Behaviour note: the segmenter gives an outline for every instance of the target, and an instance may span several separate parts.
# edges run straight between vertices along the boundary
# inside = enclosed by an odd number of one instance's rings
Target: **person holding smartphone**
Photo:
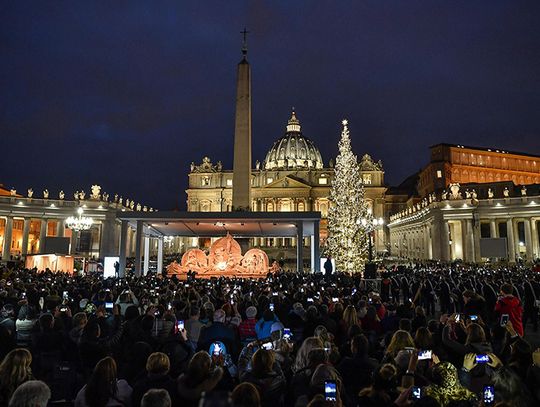
[[[240,381],[254,384],[260,390],[261,405],[272,405],[281,406],[284,402],[284,395],[287,389],[287,382],[279,364],[275,362],[275,352],[272,350],[267,350],[261,347],[253,355],[251,359],[251,370],[244,370],[239,372],[240,376]]]
[[[276,316],[274,312],[269,309],[265,310],[261,319],[256,323],[255,328],[256,334],[258,340],[269,338],[271,335],[271,331],[272,325],[276,322],[280,322],[278,317]]]
[[[517,334],[522,337],[524,333],[522,321],[523,312],[523,308],[520,300],[513,295],[513,285],[506,283],[501,286],[499,298],[495,306],[495,311],[499,318],[500,319],[504,315],[508,315],[509,320]]]

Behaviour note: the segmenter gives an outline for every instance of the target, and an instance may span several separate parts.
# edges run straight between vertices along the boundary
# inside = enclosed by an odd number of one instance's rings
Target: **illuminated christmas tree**
[[[330,206],[328,214],[328,235],[326,251],[335,259],[336,271],[347,272],[362,271],[367,257],[369,243],[366,225],[370,224],[372,217],[370,208],[364,198],[364,190],[356,155],[352,152],[347,120],[342,120],[343,128],[339,145],[339,153],[336,159],[335,170],[330,196]]]

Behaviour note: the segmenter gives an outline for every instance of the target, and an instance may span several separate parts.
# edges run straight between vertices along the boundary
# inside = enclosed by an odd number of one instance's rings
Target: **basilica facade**
[[[251,172],[251,210],[265,212],[319,211],[322,217],[320,235],[322,243],[327,235],[327,219],[330,190],[334,174],[332,159],[325,163],[317,146],[302,131],[300,122],[293,111],[287,123],[285,133],[274,142],[262,162],[257,160]],[[199,164],[192,163],[187,191],[187,211],[216,212],[232,211],[233,171],[223,168],[220,161],[213,163],[210,158],[204,157]],[[387,189],[384,182],[384,169],[381,161],[376,162],[366,153],[359,161],[366,198],[376,218],[385,217],[385,194]],[[296,245],[295,239],[277,238],[256,239],[252,242],[254,246],[264,247],[272,256],[272,250],[285,256],[292,247]],[[384,230],[375,231],[374,243],[377,252],[386,251],[386,244]]]

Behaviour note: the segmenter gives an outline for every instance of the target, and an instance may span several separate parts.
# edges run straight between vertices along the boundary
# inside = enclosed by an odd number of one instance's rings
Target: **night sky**
[[[262,160],[274,141],[282,135],[292,106],[296,108],[305,135],[315,141],[326,163],[336,155],[342,118],[349,118],[353,149],[360,156],[367,152],[384,163],[387,183],[393,186],[428,162],[430,145],[442,142],[498,148],[540,154],[540,1],[379,1],[161,1],[2,1],[0,14],[0,183],[24,193],[31,186],[38,197],[45,186],[55,198],[61,188],[71,197],[74,190],[84,189],[88,195],[92,183],[100,184],[107,193],[117,193],[158,209],[185,208],[187,175],[191,161],[200,162],[204,155],[224,163],[224,168],[232,168],[236,66],[241,57],[241,31],[245,25],[249,31],[249,58],[252,68],[253,116],[253,160]]]

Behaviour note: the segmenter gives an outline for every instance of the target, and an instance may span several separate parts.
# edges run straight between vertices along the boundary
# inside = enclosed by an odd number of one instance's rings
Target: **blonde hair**
[[[309,337],[304,340],[297,354],[293,367],[293,371],[297,372],[308,366],[309,362],[308,356],[311,350],[317,348],[322,348],[324,347],[323,343],[320,338],[316,337]]]
[[[403,330],[399,330],[394,333],[386,352],[394,357],[398,354],[399,350],[400,351],[408,347],[415,348],[415,344],[413,339],[409,332]]]
[[[159,352],[155,352],[150,354],[147,360],[146,367],[147,372],[155,374],[167,374],[170,369],[170,362],[169,358],[165,353]]]
[[[361,326],[360,322],[358,318],[357,312],[354,306],[350,305],[348,305],[344,310],[342,319],[343,319],[346,325],[346,326],[348,330],[351,326],[356,325]]]
[[[0,365],[0,385],[4,390],[8,400],[9,399],[18,386],[27,381],[32,379],[32,374],[30,366],[32,361],[32,355],[27,349],[17,348],[8,353]]]

